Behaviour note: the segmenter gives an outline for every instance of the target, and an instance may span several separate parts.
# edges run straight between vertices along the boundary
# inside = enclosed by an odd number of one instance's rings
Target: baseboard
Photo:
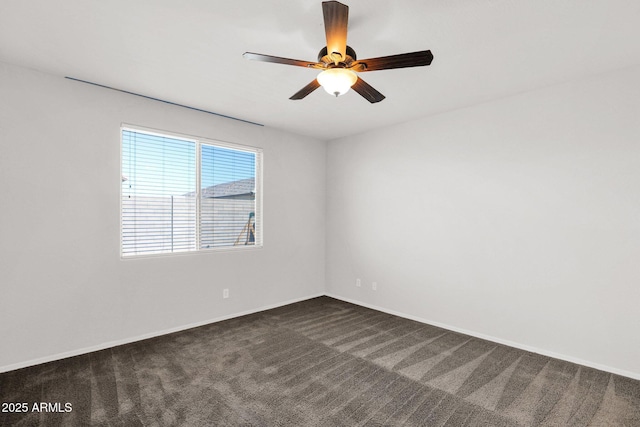
[[[416,321],[478,338],[515,348],[570,362],[633,379],[640,380],[640,374],[607,366],[573,357],[564,355],[512,341],[503,339],[419,317],[329,293],[319,293],[249,310],[218,317],[203,321],[125,339],[108,342],[93,346],[43,357],[0,367],[0,373],[11,371],[89,353],[123,345],[159,336],[191,329],[197,327],[276,308],[325,295],[342,301]]]
[[[515,348],[569,362],[581,365],[603,371],[637,380],[640,380],[640,373],[636,373],[607,366],[573,357],[560,354],[511,341],[495,337],[430,320],[404,313],[399,312],[348,298],[329,293],[326,296],[346,302],[408,319],[460,333]]]
[[[159,336],[182,331],[230,319],[260,312],[299,302],[318,297],[323,296],[324,292],[303,297],[245,311],[190,324],[168,329],[119,340],[112,341],[89,347],[43,357],[27,361],[0,367],[0,373],[11,371],[63,359],[119,346]]]

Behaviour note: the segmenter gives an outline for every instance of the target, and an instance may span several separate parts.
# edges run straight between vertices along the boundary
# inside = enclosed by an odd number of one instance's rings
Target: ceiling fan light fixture
[[[317,77],[289,98],[293,100],[301,100],[321,86],[330,94],[336,97],[348,92],[350,87],[365,99],[372,104],[377,103],[385,99],[384,95],[367,83],[355,73],[430,65],[433,59],[433,55],[430,50],[426,50],[365,59],[357,59],[354,49],[347,45],[347,38],[349,7],[335,0],[322,1],[326,45],[318,53],[317,62],[305,61],[249,52],[242,54],[246,59],[302,67],[309,69],[323,70]]]
[[[324,88],[326,92],[337,97],[345,93],[354,85],[358,78],[355,72],[342,68],[331,68],[320,73],[317,77],[318,83]]]

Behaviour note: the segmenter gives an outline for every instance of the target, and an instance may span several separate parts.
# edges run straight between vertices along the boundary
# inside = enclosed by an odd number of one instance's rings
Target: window
[[[254,148],[187,137],[168,135],[138,129],[122,128],[121,249],[123,257],[142,255],[207,250],[222,248],[229,249],[262,246],[261,205],[261,150]]]

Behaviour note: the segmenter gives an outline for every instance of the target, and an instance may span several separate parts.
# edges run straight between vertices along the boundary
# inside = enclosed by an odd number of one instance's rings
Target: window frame
[[[126,123],[122,123],[119,130],[120,134],[119,162],[120,166],[120,173],[118,179],[120,183],[119,200],[119,245],[120,259],[125,260],[173,256],[195,255],[205,253],[232,252],[258,250],[264,248],[263,217],[263,148],[209,138],[150,128]],[[123,244],[123,194],[122,179],[124,167],[123,162],[123,131],[128,131],[181,140],[195,143],[196,181],[195,240],[195,249],[173,252],[130,254],[125,254]],[[253,153],[255,157],[255,214],[254,218],[255,240],[252,245],[244,245],[222,246],[205,248],[201,248],[201,223],[202,203],[201,199],[202,189],[202,178],[201,174],[202,164],[201,154],[203,145],[211,146]]]

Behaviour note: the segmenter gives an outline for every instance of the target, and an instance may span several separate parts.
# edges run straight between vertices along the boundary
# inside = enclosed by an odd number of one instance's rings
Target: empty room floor
[[[320,297],[287,306],[71,358],[0,374],[0,402],[27,403],[25,412],[1,412],[0,425],[136,426],[176,425],[267,426],[538,426],[640,426],[640,381],[490,342],[326,297]]]

